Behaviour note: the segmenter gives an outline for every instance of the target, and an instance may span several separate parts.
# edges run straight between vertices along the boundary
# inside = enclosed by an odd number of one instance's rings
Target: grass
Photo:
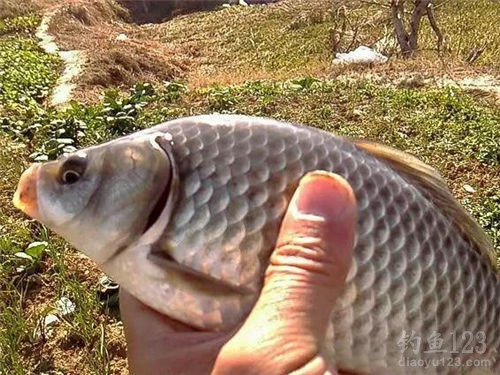
[[[94,102],[98,100],[101,88],[128,88],[138,80],[159,83],[165,80],[184,79],[190,86],[202,87],[213,84],[226,85],[259,79],[282,80],[298,78],[310,75],[318,77],[335,77],[341,74],[358,75],[363,72],[379,77],[391,79],[418,75],[430,80],[446,75],[456,80],[485,73],[495,73],[500,57],[494,21],[498,18],[500,5],[495,0],[478,0],[474,3],[460,0],[441,0],[436,7],[436,16],[446,36],[445,53],[438,55],[434,36],[426,20],[422,22],[421,52],[418,58],[410,61],[398,59],[391,23],[390,11],[384,2],[369,2],[358,0],[283,0],[269,6],[247,7],[238,6],[181,16],[160,25],[137,26],[126,22],[127,17],[108,1],[97,0],[89,4],[76,4],[63,10],[51,25],[50,31],[56,35],[59,43],[67,49],[84,50],[90,63],[86,65],[75,94],[81,101]],[[391,57],[389,63],[369,69],[332,66],[331,62],[337,52],[346,52],[360,45],[375,46]],[[465,61],[468,55],[475,47],[486,49],[473,65]],[[130,38],[117,44],[115,36],[122,32]]]
[[[58,75],[57,62],[51,55],[44,54],[39,48],[34,40],[16,36],[0,39],[0,70],[2,73],[2,82],[0,86],[0,105],[2,105],[4,111],[26,112],[36,107],[36,105],[42,103],[56,79]]]
[[[192,52],[193,65],[187,75],[188,83],[200,86],[213,83],[224,84],[252,79],[272,79],[281,80],[310,75],[339,75],[339,68],[332,68],[330,63],[336,52],[343,52],[361,44],[372,46],[379,42],[383,51],[391,55],[398,54],[393,39],[389,7],[360,1],[296,0],[279,3],[266,7],[233,7],[214,12],[207,12],[176,18],[171,22],[152,28],[144,28],[138,33],[148,39],[156,39]],[[496,0],[479,0],[472,2],[457,0],[441,0],[436,7],[436,17],[446,37],[446,53],[440,58],[436,52],[436,42],[427,20],[423,20],[420,47],[423,52],[416,64],[394,62],[375,71],[381,74],[390,74],[416,71],[429,75],[442,74],[444,66],[457,74],[464,71],[473,72],[477,68],[492,72],[499,67],[500,55],[499,40],[495,21],[500,17],[500,6]],[[468,66],[464,61],[475,47],[485,48],[483,54],[472,66]]]
[[[40,17],[36,15],[28,15],[14,18],[0,19],[0,126],[8,126],[14,117],[18,121],[43,112],[44,109],[42,105],[59,74],[59,62],[54,56],[45,54],[38,46],[34,38],[35,29],[40,21]]]
[[[477,61],[477,65],[498,69],[500,68],[500,41],[498,37],[498,27],[497,20],[500,19],[500,4],[495,0],[484,0],[468,1],[452,0],[454,1],[441,0],[436,7],[436,14],[437,20],[443,25],[443,30],[446,34],[448,39],[447,44],[455,56],[461,59],[466,59],[474,48],[484,48],[483,54]],[[423,48],[435,48],[435,36],[431,31],[427,21],[424,25],[421,44]]]
[[[285,70],[294,71],[305,65],[312,65],[321,64],[329,60],[330,54],[325,47],[328,43],[328,31],[333,23],[329,13],[330,8],[325,1],[321,0],[316,3],[300,1],[295,5],[289,4],[278,11],[271,8],[254,7],[250,8],[234,7],[216,12],[207,12],[192,16],[180,18],[162,28],[162,40],[169,42],[179,41],[206,51],[203,55],[207,61],[206,68],[211,64],[215,64],[222,61],[233,69],[251,69],[278,72]],[[182,39],[176,36],[177,31],[182,34]],[[259,27],[249,27],[250,23]]]
[[[98,374],[119,373],[124,366],[124,349],[120,324],[117,319],[116,309],[98,299],[99,279],[102,275],[88,260],[83,260],[61,240],[48,233],[46,229],[15,212],[11,203],[16,181],[30,160],[30,147],[40,141],[40,148],[50,154],[57,151],[50,149],[51,136],[63,137],[78,136],[80,122],[73,123],[74,133],[71,133],[71,119],[58,117],[57,111],[45,107],[44,101],[58,76],[59,61],[39,49],[33,37],[34,29],[39,21],[38,16],[25,16],[0,21],[0,164],[2,171],[0,182],[0,374],[23,374],[59,371],[70,374]],[[44,333],[42,322],[48,314],[57,314],[56,306],[61,297],[68,297],[77,307],[72,314],[60,318],[52,336]],[[30,244],[45,243],[36,254],[30,250]],[[118,365],[118,370],[110,369],[111,356]],[[114,349],[114,355],[107,353],[110,344]],[[86,267],[78,268],[85,263]]]
[[[23,145],[2,135],[0,139],[0,163],[2,167],[0,225],[0,374],[22,374],[60,371],[70,374],[117,374],[124,365],[124,345],[116,308],[99,299],[99,279],[102,275],[89,260],[80,258],[78,254],[60,239],[48,233],[46,229],[15,212],[10,203],[17,179],[28,159]],[[39,258],[34,261],[18,255],[27,252],[27,248],[36,240],[48,243]],[[42,321],[49,314],[59,315],[62,320],[55,326],[53,335],[40,334]],[[77,307],[72,314],[62,317],[56,310],[57,303],[63,297],[69,298]],[[111,357],[119,367],[110,369]],[[107,350],[111,345],[113,354]]]
[[[53,159],[63,152],[97,143],[179,116],[213,112],[250,114],[303,123],[340,134],[370,138],[413,153],[440,170],[456,195],[490,235],[496,247],[500,251],[500,107],[453,89],[382,87],[366,81],[346,82],[310,76],[311,72],[326,66],[330,59],[328,29],[337,21],[330,11],[316,12],[303,1],[298,1],[292,8],[281,6],[275,15],[272,7],[238,8],[183,17],[162,27],[161,38],[174,42],[175,32],[181,32],[183,42],[199,50],[199,69],[215,77],[254,76],[255,71],[267,72],[271,79],[205,86],[172,82],[156,86],[138,83],[126,94],[113,90],[107,92],[99,103],[85,105],[74,101],[67,109],[59,110],[45,106],[45,100],[60,71],[60,61],[45,54],[37,47],[32,33],[40,17],[28,15],[0,22],[0,205],[0,374],[29,374],[52,373],[77,374],[126,374],[123,334],[116,307],[101,291],[101,274],[88,259],[83,258],[64,242],[33,221],[27,219],[12,207],[11,198],[22,170],[33,160]],[[41,323],[49,313],[61,316],[51,335],[40,331]],[[68,297],[76,306],[74,313],[63,316],[56,308],[61,297]],[[448,11],[449,1],[437,9],[448,17],[449,30],[460,16]],[[495,50],[483,55],[485,65],[495,67]],[[362,31],[368,39],[379,25],[367,22]],[[463,29],[460,38],[480,38],[479,31]],[[362,19],[370,9],[365,8],[349,14],[352,19]],[[238,24],[234,21],[243,17],[245,21],[260,26],[245,30],[245,23]],[[235,34],[220,25],[222,21],[235,25]],[[470,194],[463,188],[466,183],[477,191]],[[491,8],[489,1],[479,0],[478,5]]]
[[[21,32],[25,32],[29,33],[40,23],[39,16],[35,15],[27,15],[25,16],[20,16],[12,18],[8,18],[0,19],[0,35],[4,35],[12,33]]]
[[[15,0],[3,0],[0,9],[0,20],[10,19],[22,16],[34,14],[32,13],[39,8],[34,3],[32,0],[25,0],[21,1]]]
[[[193,52],[193,58],[195,65],[189,75],[189,79],[195,84],[202,85],[215,82],[222,83],[259,78],[273,78],[280,79],[322,72],[328,69],[332,56],[330,45],[330,31],[337,21],[337,10],[342,4],[336,1],[320,0],[314,2],[303,0],[286,2],[267,7],[233,7],[214,12],[204,12],[175,19],[154,29],[143,31],[146,37],[160,40]],[[366,8],[356,9],[355,5],[347,4],[352,10],[351,16],[356,20],[366,17],[370,11]],[[363,31],[368,28],[365,24]]]

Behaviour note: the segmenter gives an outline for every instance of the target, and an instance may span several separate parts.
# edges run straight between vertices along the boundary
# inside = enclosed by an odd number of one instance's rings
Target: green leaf
[[[40,259],[42,255],[48,244],[48,243],[44,241],[42,242],[35,242],[31,243],[25,251],[25,253],[35,259]]]
[[[26,259],[27,259],[31,261],[33,261],[33,257],[28,254],[24,252],[18,252],[13,255],[19,258]]]

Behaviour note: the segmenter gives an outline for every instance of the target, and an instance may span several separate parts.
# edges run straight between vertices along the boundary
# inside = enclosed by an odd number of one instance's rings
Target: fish
[[[264,273],[277,238],[281,221],[299,181],[307,172],[319,170],[338,174],[351,184],[359,210],[353,258],[343,293],[336,302],[324,344],[339,370],[362,374],[427,374],[500,373],[500,279],[495,264],[494,250],[485,233],[456,200],[437,171],[411,155],[371,141],[344,137],[311,127],[258,117],[212,114],[175,119],[121,138],[64,155],[57,160],[31,166],[21,177],[13,203],[28,215],[44,224],[94,260],[100,268],[138,299],[155,310],[198,329],[212,331],[229,329],[242,322],[253,306],[262,286]]]

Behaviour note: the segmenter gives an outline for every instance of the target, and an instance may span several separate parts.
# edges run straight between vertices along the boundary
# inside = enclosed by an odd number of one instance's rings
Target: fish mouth
[[[40,169],[40,164],[32,164],[22,175],[13,198],[13,205],[32,218],[36,218],[39,216],[39,212],[37,194],[37,187],[38,173]]]

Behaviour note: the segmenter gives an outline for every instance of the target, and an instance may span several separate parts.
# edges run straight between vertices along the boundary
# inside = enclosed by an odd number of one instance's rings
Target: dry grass
[[[423,79],[445,78],[455,80],[494,72],[496,60],[491,58],[478,65],[469,65],[461,56],[464,45],[471,46],[471,40],[486,40],[491,53],[499,53],[494,50],[494,31],[491,26],[492,19],[474,12],[468,21],[469,25],[475,22],[485,26],[467,34],[463,30],[451,39],[456,43],[450,46],[451,52],[438,56],[433,38],[425,22],[421,42],[422,50],[417,58],[410,60],[399,59],[392,35],[392,28],[387,8],[374,4],[353,0],[341,2],[337,1],[284,0],[278,3],[263,7],[235,7],[214,12],[197,13],[176,18],[170,22],[138,29],[137,36],[149,40],[159,40],[183,47],[192,53],[193,64],[187,74],[187,80],[192,86],[201,87],[212,84],[237,84],[249,79],[267,79],[280,80],[307,75],[326,77],[364,73],[367,78],[377,77],[387,81],[402,80],[406,77],[418,75]],[[331,61],[336,53],[352,49],[359,45],[378,46],[391,57],[388,64],[366,68],[332,66]],[[438,7],[437,15],[445,32],[453,33],[463,17],[453,11],[455,0],[444,3],[442,7]],[[479,0],[486,15],[497,14],[490,0]],[[345,30],[339,33],[345,24]]]
[[[129,17],[128,13],[114,2],[107,0],[101,1],[77,1],[60,8],[52,20],[49,31],[57,37],[57,42],[63,49],[84,51],[87,57],[87,61],[78,83],[78,87],[75,93],[75,98],[84,101],[95,101],[104,89],[114,87],[126,89],[137,81],[160,82],[182,76],[189,63],[188,59],[181,49],[160,42],[136,39],[133,35],[134,26],[128,23]],[[121,33],[128,37],[124,40],[116,40]]]
[[[0,5],[0,19],[8,18],[12,18],[25,15],[38,10],[38,7],[34,4],[32,0],[27,0],[23,1],[17,0],[2,0],[2,2]]]
[[[437,17],[448,36],[450,52],[440,56],[436,52],[433,36],[425,22],[422,34],[421,51],[417,59],[405,60],[398,58],[392,35],[392,29],[387,7],[354,0],[285,0],[266,6],[232,7],[209,12],[200,12],[178,17],[162,24],[136,25],[129,21],[133,17],[113,0],[76,0],[62,7],[51,24],[50,30],[63,48],[84,50],[89,58],[79,82],[75,98],[87,101],[95,101],[103,89],[112,87],[125,88],[138,81],[161,82],[165,80],[184,79],[190,86],[201,87],[213,84],[235,84],[258,79],[281,80],[308,75],[331,77],[363,73],[368,78],[377,77],[387,81],[401,80],[418,75],[428,81],[438,77],[455,80],[487,73],[495,75],[500,50],[496,43],[493,16],[500,14],[492,4],[492,0],[478,0],[479,8],[488,16],[483,16],[478,12],[471,12],[464,27],[464,16],[452,10],[459,0],[445,1],[437,9]],[[388,64],[368,68],[332,66],[331,61],[336,53],[351,49],[361,44],[371,46],[377,45],[392,58]],[[481,58],[473,65],[466,63],[464,55],[479,43],[487,48]],[[115,39],[120,34],[125,34],[128,39],[121,41]],[[470,11],[473,6],[460,4],[464,11]],[[473,24],[480,24],[480,28],[472,31]]]
[[[257,79],[266,78],[281,79],[325,71],[331,59],[332,53],[329,47],[329,29],[332,24],[332,2],[325,0],[309,1],[299,0],[297,1],[285,1],[267,6],[251,7],[233,7],[213,12],[198,13],[177,18],[167,23],[141,30],[141,36],[182,46],[193,53],[194,64],[188,75],[188,81],[196,86],[214,83],[229,82],[239,82],[245,79]]]
[[[16,17],[23,16],[37,12],[43,12],[60,4],[60,0],[2,0],[0,4],[0,19],[8,18],[12,18]]]
[[[450,0],[437,1],[436,10],[436,17],[446,35],[446,42],[445,46],[451,51],[451,54],[456,60],[465,61],[473,49],[478,48],[483,50],[482,54],[472,66],[485,69],[493,74],[499,74],[500,64],[500,41],[498,37],[498,21],[500,18],[500,2],[497,0],[476,0],[472,1]],[[427,21],[422,32],[422,37],[421,44],[422,48],[435,48],[435,36],[431,31]]]

